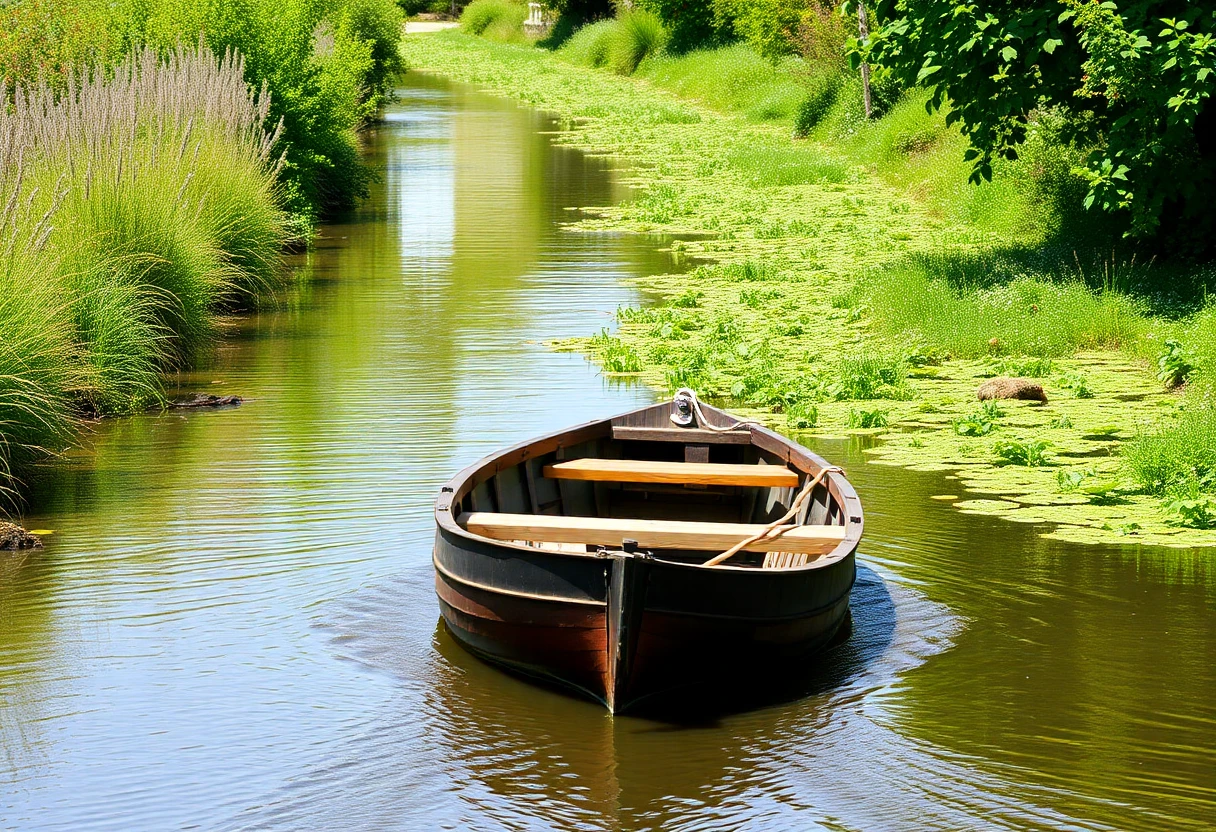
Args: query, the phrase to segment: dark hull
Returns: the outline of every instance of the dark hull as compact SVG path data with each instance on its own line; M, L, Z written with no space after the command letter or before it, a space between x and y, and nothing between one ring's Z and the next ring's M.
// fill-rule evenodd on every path
M459 476L437 505L439 521L434 553L437 596L448 631L472 653L522 673L545 679L600 701L616 714L645 705L647 701L686 687L720 687L787 677L806 669L807 659L830 643L848 616L848 600L855 576L855 549L860 530L859 504L855 528L834 555L806 569L712 568L640 554L569 554L479 538L452 522L443 510L444 501L460 500L460 490L487 470L499 470L545 448L544 439L530 449L510 449ZM584 439L596 426L583 426L567 433L571 441Z

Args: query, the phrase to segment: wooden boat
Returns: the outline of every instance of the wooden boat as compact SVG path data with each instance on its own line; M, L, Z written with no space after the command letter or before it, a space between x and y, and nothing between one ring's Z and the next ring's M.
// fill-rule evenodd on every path
M451 634L472 653L520 672L553 681L603 702L612 712L623 712L653 697L690 685L719 685L796 675L809 657L832 641L846 619L863 519L859 498L842 472L791 440L698 402L692 391L680 391L675 400L577 426L511 447L470 466L443 486L436 502L435 582L444 621Z

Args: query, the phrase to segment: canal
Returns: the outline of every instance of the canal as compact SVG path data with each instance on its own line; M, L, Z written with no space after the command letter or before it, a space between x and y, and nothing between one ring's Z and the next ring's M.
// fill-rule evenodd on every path
M622 279L676 269L657 238L561 231L578 209L629 198L610 162L551 145L547 117L437 79L411 74L367 146L381 179L367 202L291 263L300 283L283 306L238 320L208 366L177 380L183 390L239 394L249 400L237 409L105 421L32 492L26 526L54 530L43 552L0 554L0 828L28 829L897 830L902 829L1210 829L1216 803L1216 567L1199 551L1075 546L1041 538L1042 527L961 513L932 496L958 492L949 477L866 464L861 440L820 440L815 449L848 468L868 511L849 641L824 657L810 695L799 701L676 724L607 716L602 707L511 678L463 653L440 627L430 564L433 492L455 471L494 448L653 400L653 392L602 378L583 358L546 349L545 341L610 327L616 306L640 301Z

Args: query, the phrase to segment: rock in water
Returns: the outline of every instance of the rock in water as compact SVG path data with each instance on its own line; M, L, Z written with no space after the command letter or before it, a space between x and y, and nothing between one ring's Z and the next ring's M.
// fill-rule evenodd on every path
M25 529L17 525L0 521L0 550L11 550L39 549L43 547L41 540L37 537L28 533Z
M989 380L980 386L977 394L979 400L1005 399L1022 400L1031 400L1047 403L1047 398L1041 384L1025 378L997 377Z

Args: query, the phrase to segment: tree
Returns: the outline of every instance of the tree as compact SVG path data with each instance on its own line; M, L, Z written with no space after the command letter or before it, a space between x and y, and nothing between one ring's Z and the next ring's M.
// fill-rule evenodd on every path
M1094 147L1083 173L1090 183L1085 203L1127 215L1133 236L1185 234L1211 248L1216 218L1208 203L1216 180L1216 119L1210 97L1216 81L1216 0L1129 0L1120 4L1090 0L875 0L871 6L876 18L870 37L853 40L850 59L885 66L906 84L921 84L931 89L930 110L949 102L948 123L958 123L972 145L966 156L975 162L971 180L991 179L994 157L1014 159L1035 111L1050 106L1067 111L1075 136ZM856 13L856 0L848 0L845 10Z

